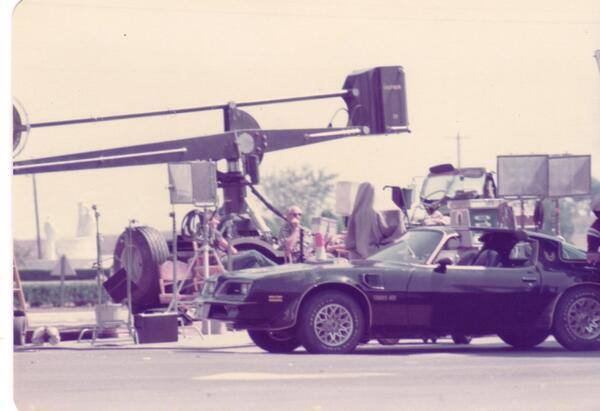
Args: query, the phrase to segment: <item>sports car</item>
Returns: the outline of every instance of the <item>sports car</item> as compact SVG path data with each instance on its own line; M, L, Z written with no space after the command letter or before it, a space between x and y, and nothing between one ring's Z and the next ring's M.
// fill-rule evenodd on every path
M224 274L205 281L200 298L202 317L230 322L235 329L246 329L256 345L269 352L290 352L302 345L310 353L347 353L372 339L384 341L408 338L428 339L451 335L459 341L473 337L497 335L507 344L520 349L535 347L551 335L568 350L594 350L600 348L600 267L587 264L585 252L557 237L534 232L500 229L459 230L448 227L418 227L407 232L393 244L379 251L367 260L318 262L245 270Z

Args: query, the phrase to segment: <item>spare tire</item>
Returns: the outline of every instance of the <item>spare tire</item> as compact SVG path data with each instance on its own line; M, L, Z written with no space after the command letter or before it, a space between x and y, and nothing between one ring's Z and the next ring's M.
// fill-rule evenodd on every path
M113 256L113 272L117 272L122 269L131 269L132 293L132 305L134 305L134 312L139 312L146 308L154 307L159 305L159 266L168 259L170 253L167 243L163 235L156 229L146 226L139 226L126 230L118 237ZM131 255L131 263L129 260Z

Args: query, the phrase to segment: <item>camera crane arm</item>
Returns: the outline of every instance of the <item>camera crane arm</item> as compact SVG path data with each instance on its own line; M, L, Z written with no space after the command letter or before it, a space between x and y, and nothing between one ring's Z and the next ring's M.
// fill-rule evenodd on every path
M32 128L63 126L78 124L214 110L223 110L223 133L130 146L18 161L13 162L13 173L17 175L143 165L200 160L227 160L227 171L218 174L218 182L224 193L226 213L241 214L246 211L246 186L259 183L258 170L260 161L265 153L358 135L400 133L409 131L406 104L405 76L401 66L385 66L355 72L347 76L341 91L307 96L214 105L181 109L117 115L95 118L74 119L23 125L18 110L13 110L13 147L18 147L23 133ZM348 114L348 126L343 128L263 130L252 116L238 107L243 107L332 98L343 98ZM251 177L249 183L245 176Z
M19 161L14 162L13 171L15 175L91 169L143 165L196 160L238 160L247 155L256 155L261 157L264 153L352 136L363 134L363 130L359 126L349 128L323 129L273 130L250 129L246 130L238 130L205 136L116 148ZM250 146L251 150L244 152Z

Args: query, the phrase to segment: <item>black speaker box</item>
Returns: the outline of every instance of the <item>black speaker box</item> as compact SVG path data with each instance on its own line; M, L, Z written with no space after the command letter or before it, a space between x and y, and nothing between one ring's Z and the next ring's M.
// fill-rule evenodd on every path
M138 337L139 344L148 343L173 342L178 342L178 313L142 313L134 315L134 324Z

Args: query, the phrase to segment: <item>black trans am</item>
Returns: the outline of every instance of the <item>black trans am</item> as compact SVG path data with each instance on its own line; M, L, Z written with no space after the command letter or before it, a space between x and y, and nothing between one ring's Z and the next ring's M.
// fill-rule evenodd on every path
M600 348L600 268L587 265L583 251L555 237L532 232L495 229L461 234L449 227L423 227L409 231L395 243L372 256L369 260L326 264L298 264L238 271L212 278L204 284L201 296L202 317L231 322L235 329L246 329L256 345L270 352L290 352L302 345L310 353L349 353L359 344L374 339L384 341L402 338L430 338L451 335L457 338L497 335L505 342L516 348L531 348L541 343L551 334L568 350L592 350ZM465 234L477 239L478 247L464 248Z

